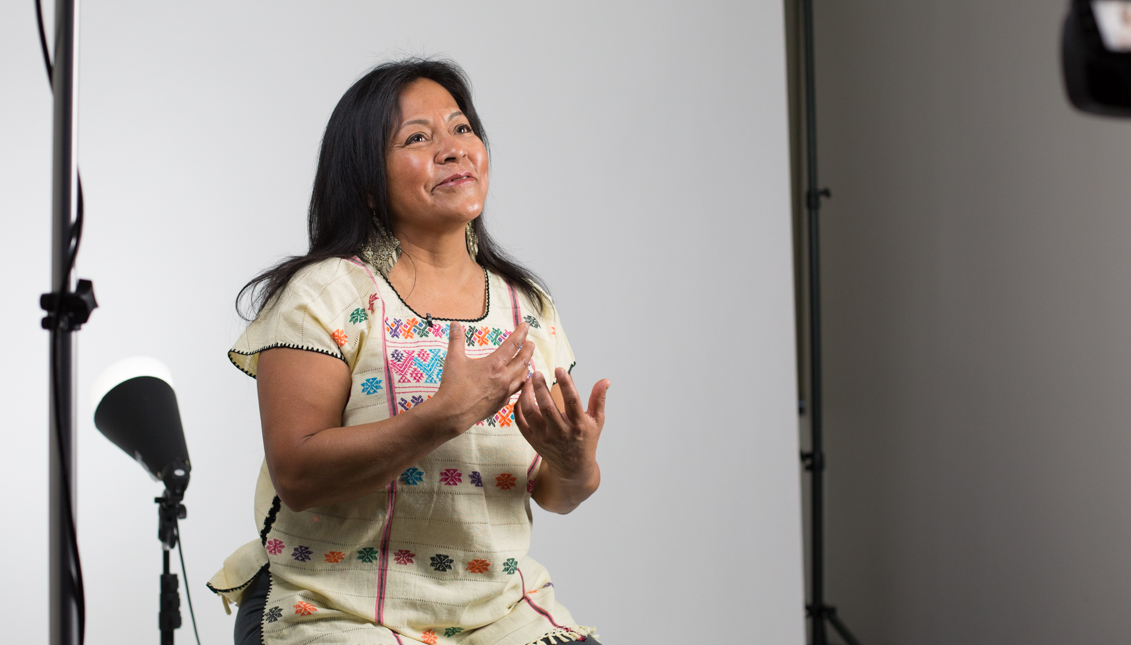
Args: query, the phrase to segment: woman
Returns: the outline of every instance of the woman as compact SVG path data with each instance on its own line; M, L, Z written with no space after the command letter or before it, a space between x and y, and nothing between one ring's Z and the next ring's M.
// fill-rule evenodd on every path
M531 529L530 497L547 510L567 514L596 490L601 476L594 455L602 426L607 379L594 385L586 410L568 373L574 361L555 308L532 274L502 253L487 234L481 216L489 179L486 139L462 71L452 63L416 59L380 65L354 84L337 104L325 131L309 213L310 251L257 276L240 294L251 293L256 317L228 355L235 365L257 379L265 452L254 504L260 536L234 553L208 585L226 601L239 604L235 641L241 643L444 643L523 645L596 639L557 602L547 570L527 556Z

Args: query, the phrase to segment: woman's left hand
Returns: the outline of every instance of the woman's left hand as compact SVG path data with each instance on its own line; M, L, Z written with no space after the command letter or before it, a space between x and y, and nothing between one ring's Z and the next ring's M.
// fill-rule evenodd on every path
M579 394L569 374L562 367L555 371L563 409L559 410L544 375L537 372L524 383L514 410L516 421L520 430L530 444L542 457L551 477L557 481L546 481L563 499L552 505L569 507L557 512L567 512L591 494L599 481L599 471L595 457L597 444L603 427L605 401L610 382L607 378L597 382L591 392L588 409L583 409ZM544 476L539 475L539 486L543 484Z

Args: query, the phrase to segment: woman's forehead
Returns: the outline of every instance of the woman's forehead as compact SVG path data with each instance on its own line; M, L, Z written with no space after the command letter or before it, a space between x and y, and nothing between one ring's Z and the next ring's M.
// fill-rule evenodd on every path
M443 86L433 80L421 78L414 81L404 88L399 97L398 104L398 128L416 122L430 122L438 115L446 121L461 115L462 112L454 98Z

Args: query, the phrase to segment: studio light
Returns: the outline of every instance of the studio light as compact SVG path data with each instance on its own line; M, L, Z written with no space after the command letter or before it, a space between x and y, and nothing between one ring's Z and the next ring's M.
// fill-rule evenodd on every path
M122 360L106 369L91 385L91 399L95 425L103 435L137 461L155 479L164 482L168 491L180 500L188 484L191 467L170 371L162 362L148 357L135 357Z
M1061 59L1066 92L1072 104L1081 111L1108 116L1131 117L1131 0L1072 0L1063 24Z
M159 506L159 538L163 546L163 572L161 576L159 624L162 645L173 645L174 630L181 626L179 587L178 577L170 572L170 551L179 545L179 520L188 516L182 500L189 482L191 467L170 370L158 360L147 357L135 357L120 361L106 369L92 384L90 393L95 425L102 434L140 464L154 479L165 483L165 493L154 500ZM178 550L184 567L183 548Z

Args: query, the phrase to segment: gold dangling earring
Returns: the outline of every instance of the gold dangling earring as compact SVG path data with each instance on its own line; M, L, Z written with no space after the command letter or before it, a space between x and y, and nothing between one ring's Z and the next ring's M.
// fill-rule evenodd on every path
M478 237L474 229L473 222L468 222L466 229L466 243L469 254L473 261L477 261L478 251Z
M374 209L373 216L374 235L362 251L362 256L365 261L372 265L387 279L391 270L401 255L400 241L378 220Z

